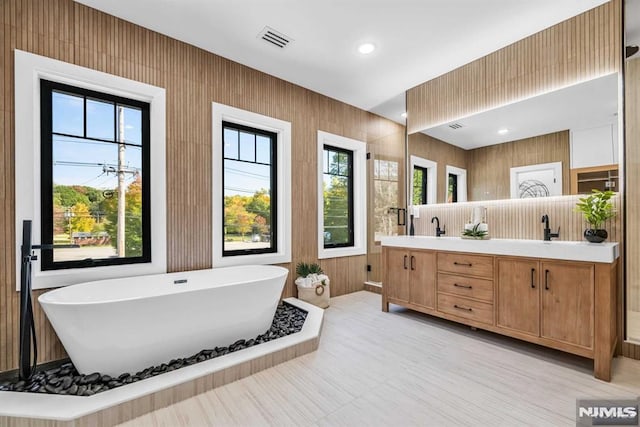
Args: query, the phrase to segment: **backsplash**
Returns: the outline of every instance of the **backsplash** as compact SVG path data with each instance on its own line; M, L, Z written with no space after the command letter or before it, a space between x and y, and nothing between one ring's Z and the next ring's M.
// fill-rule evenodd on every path
M586 227L581 213L573 211L580 195L510 200L485 201L430 205L424 205L419 208L419 218L414 220L415 235L435 235L435 224L431 224L431 218L436 215L439 219L441 228L446 228L446 237L459 237L464 229L464 224L469 223L473 207L482 206L487 207L487 222L489 226L489 236L495 238L532 239L543 239L543 232L544 226L541 222L542 215L548 214L550 227L553 233L560 227L560 236L558 240L569 240L578 241L583 240L583 233ZM609 232L608 242L620 242L621 219L620 210L620 197L618 193L612 200L618 215L605 223L605 229Z

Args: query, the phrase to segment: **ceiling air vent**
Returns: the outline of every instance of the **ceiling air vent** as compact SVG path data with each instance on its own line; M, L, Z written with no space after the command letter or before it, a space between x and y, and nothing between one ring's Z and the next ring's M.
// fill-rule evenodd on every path
M271 44L280 48L285 48L293 39L279 32L268 26L265 26L263 30L259 33L257 37Z
M450 128L455 130L458 129L462 128L464 126L458 123L454 123L449 125Z

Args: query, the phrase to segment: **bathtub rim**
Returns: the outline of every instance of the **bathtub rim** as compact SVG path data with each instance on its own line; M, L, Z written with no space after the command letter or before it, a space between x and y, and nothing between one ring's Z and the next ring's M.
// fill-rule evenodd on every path
M296 298L287 298L282 301L308 312L301 331L274 340L176 370L113 389L88 397L4 391L0 391L0 417L47 420L69 422L159 392L168 390L214 373L222 372L227 369L306 342L319 339L324 318L324 310Z
M289 270L284 267L273 265L253 265L221 267L198 270L153 274L96 280L72 284L52 289L41 294L36 300L42 305L72 306L83 305L96 305L109 304L168 296L179 293L188 293L226 287L235 286L242 284L252 283L259 280L278 279L284 275L285 282L283 286L286 286L286 281ZM105 282L122 281L126 279L164 277L176 277L194 272L201 273L208 272L214 272L217 270L236 269L240 270L248 267L259 267L282 273L259 278L255 280L246 281L235 281L207 288L194 288L182 287L176 288L176 292L158 294L140 295L91 301L52 301L51 298L58 294L63 293L71 287L88 287L105 285Z

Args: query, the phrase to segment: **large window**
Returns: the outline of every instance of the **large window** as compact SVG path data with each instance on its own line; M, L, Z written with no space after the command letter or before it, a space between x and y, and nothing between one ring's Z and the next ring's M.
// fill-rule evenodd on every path
M41 238L43 243L74 245L78 247L42 251L41 270L49 270L150 262L151 256L149 181L146 174L149 164L149 103L45 80L41 80Z
M15 221L16 251L20 249L23 220L32 220L32 243L37 244L50 242L60 245L72 244L80 247L42 251L32 265L34 289L51 288L89 281L166 272L166 94L163 88L22 51L15 49ZM20 282L20 257L16 257L16 288ZM125 242L118 246L118 229L125 231L119 236ZM118 198L119 187L124 189L124 198ZM118 209L119 201L123 202L124 208Z
M224 195L223 232L223 256L243 255L253 253L274 253L277 246L277 207L275 203L277 184L277 167L276 163L277 137L276 133L228 122L223 122L224 173L223 178Z
M366 254L366 143L321 131L318 131L317 151L318 161L318 210L318 258L322 259L335 257L359 255Z
M342 149L325 145L323 151L323 202L324 228L323 235L325 248L331 248L353 246L354 235L353 230L354 221L353 212L353 151Z
M218 103L212 103L212 261L214 267L235 265L287 263L291 261L291 123L281 120Z

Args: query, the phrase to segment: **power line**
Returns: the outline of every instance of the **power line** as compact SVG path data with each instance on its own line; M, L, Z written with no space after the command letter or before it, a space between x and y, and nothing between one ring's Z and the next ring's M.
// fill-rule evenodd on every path
M102 167L104 172L108 173L110 172L115 173L118 166L117 164L103 162L103 163L84 162L74 161L69 161L59 160L53 162L54 166L57 165L62 166L85 167ZM133 167L128 165L124 168L128 170L124 172L128 173L139 172L143 168L137 167ZM111 170L104 170L108 168Z
M234 174L246 176L250 176L262 178L266 178L267 179L271 177L268 175L259 174L245 171L237 169L231 168L225 168L225 172L229 172Z

